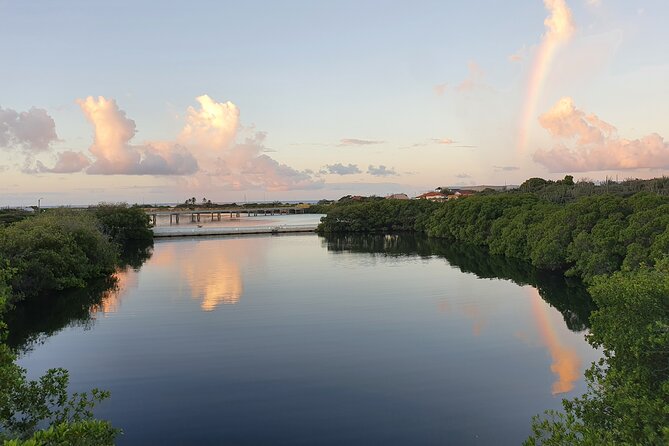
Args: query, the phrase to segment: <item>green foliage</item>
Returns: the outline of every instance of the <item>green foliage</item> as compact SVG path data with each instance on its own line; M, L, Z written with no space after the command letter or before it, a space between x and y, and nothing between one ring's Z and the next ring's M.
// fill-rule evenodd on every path
M152 241L153 235L150 226L148 215L140 208L135 206L129 206L125 203L114 204L106 203L101 203L94 209L93 213L100 223L103 231L112 240L122 246L132 242L134 243Z
M525 444L563 445L634 444L669 444L669 268L664 260L656 269L643 268L634 272L617 272L609 277L601 276L595 279L590 291L599 308L591 317L592 330L587 340L594 346L603 350L604 356L585 373L589 392L578 398L563 401L563 413L551 411L533 420L533 434Z
M62 445L79 444L83 445L112 444L117 432L108 422L93 421L92 407L109 396L108 392L94 389L89 393L76 393L68 395L69 376L67 371L62 369L50 369L43 376L36 380L27 380L26 371L15 363L16 357L5 342L7 335L5 323L2 319L11 295L10 281L17 271L6 263L0 264L0 440L4 440L6 444L34 445L55 444ZM52 427L45 431L36 431L37 427L45 423Z
M65 211L52 211L14 224L0 230L0 257L8 260L11 266L17 270L12 283L15 292L28 297L51 291L84 286L90 280L110 274L115 268L117 261L117 251L104 234L99 231L97 221L91 216L85 214Z
M35 215L33 212L28 211L20 209L0 209L0 228L25 219Z
M379 199L358 202L348 201L340 205L333 206L323 219L318 229L320 233L345 232L378 233L412 231L424 231L427 218L439 205L425 200L391 200Z
M31 437L25 440L21 440L17 439L5 441L4 446L104 446L113 445L115 439L118 434L118 430L112 427L109 422L100 420L86 420L72 423L62 423L37 432Z

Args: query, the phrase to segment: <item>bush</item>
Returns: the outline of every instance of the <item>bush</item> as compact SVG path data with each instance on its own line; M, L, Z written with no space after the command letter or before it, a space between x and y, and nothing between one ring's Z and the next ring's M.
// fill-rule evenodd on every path
M141 208L133 206L131 207L124 203L112 204L101 203L94 209L93 213L100 223L103 232L112 240L122 246L129 243L146 242L153 240L153 234L150 228L149 217Z
M19 222L0 230L0 257L7 260L16 273L11 283L15 293L25 296L34 296L42 293L70 288L80 288L86 286L88 281L111 274L117 263L117 249L99 229L97 220L85 213L59 210L46 213Z

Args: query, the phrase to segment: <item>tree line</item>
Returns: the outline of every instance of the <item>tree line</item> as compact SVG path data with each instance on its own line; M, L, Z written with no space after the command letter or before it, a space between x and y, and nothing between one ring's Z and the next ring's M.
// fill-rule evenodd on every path
M591 330L587 340L595 347L603 350L603 358L585 373L589 391L581 397L563 401L563 411L549 412L534 419L528 445L615 444L669 444L669 179L609 181L600 184L577 182L567 175L564 180L554 181L532 178L523 183L518 190L503 192L488 191L469 197L438 204L415 200L370 200L332 204L317 230L323 234L412 232L423 233L455 245L473 245L487 249L491 255L500 255L524 261L539 269L556 271L584 280L597 307L590 317Z
M99 280L107 278L118 268L124 265L135 266L150 254L153 239L148 217L141 209L123 204L102 204L89 210L52 209L18 218L6 218L0 228L0 440L9 445L77 444L82 445L111 445L119 432L106 421L93 419L92 409L95 405L109 396L108 392L97 389L82 393L68 394L69 374L65 369L51 369L38 379L29 381L25 370L16 364L16 354L6 343L8 332L4 319L7 312L17 305L42 299L59 299L61 290L82 289Z

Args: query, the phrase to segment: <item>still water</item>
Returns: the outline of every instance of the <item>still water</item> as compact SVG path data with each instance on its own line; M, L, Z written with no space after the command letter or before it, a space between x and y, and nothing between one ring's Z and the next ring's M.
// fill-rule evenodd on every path
M119 272L117 290L105 292L96 305L23 314L23 354L19 362L34 378L52 366L70 369L73 392L98 387L110 390L113 396L97 408L96 414L124 430L117 444L392 444L519 444L529 433L531 415L560 406L560 399L584 392L583 371L599 355L583 340L591 304L580 286L469 248L455 248L443 242L411 237L321 237L312 234L226 238L187 238L156 241L152 255L140 268Z

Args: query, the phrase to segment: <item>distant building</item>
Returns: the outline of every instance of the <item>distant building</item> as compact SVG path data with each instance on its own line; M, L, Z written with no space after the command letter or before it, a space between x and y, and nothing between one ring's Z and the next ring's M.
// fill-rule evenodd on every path
M409 198L407 194L401 193L399 194L395 194L389 195L384 198L388 199L405 200L406 200L410 199Z
M448 198L448 196L440 192L428 192L417 196L416 199L424 199L432 201L446 201Z

